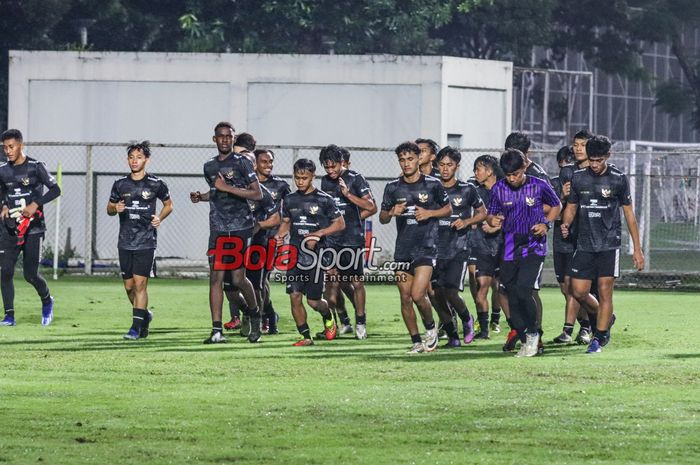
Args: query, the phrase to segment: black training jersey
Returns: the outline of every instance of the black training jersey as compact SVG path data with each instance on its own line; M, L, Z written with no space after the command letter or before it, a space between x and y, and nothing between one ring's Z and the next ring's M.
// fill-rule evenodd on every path
M227 184L239 188L245 188L258 179L254 171L252 163L245 157L236 153L232 153L222 160L217 156L204 163L204 176L210 188L210 212L209 219L211 231L224 231L228 232L244 230L253 227L253 219L247 200L226 192L218 191L214 186L217 177L220 173Z
M0 164L0 191L2 195L2 202L10 209L21 207L24 200L24 206L40 200L44 193L44 187L51 188L56 185L56 180L48 171L44 163L26 156L24 163L18 165L7 162ZM34 219L27 234L43 234L46 229L44 217ZM37 209L43 212L43 205Z
M551 180L544 168L532 160L526 169L525 174L547 181L551 186L552 184Z
M339 180L333 180L327 175L322 177L321 190L330 195L334 200L345 221L345 229L336 234L328 237L328 245L336 247L339 246L352 246L361 247L364 243L364 227L363 222L360 217L362 210L342 195ZM360 174L354 171L346 169L342 172L341 177L352 194L361 198L369 194L371 198L371 190L369 185L365 178Z
M397 235L394 257L396 261L410 261L427 250L432 250L436 255L437 241L438 218L432 218L418 222L415 217L415 210L416 206L432 210L441 208L449 203L449 199L444 188L439 180L429 176L422 175L416 183L408 183L401 177L394 181L389 182L385 187L381 209L389 212L396 204L405 203L406 207L404 213L396 217Z
M617 169L608 166L605 172L598 177L588 168L576 171L574 175L568 202L578 204L578 228L576 249L588 252L595 252L618 249L621 244L621 225L620 206L631 205L631 198L628 180L624 174Z
M459 219L467 219L474 216L475 210L484 205L482 200L478 194L475 185L465 182L459 181L451 187L444 187L452 207L452 214L448 217L438 218L438 253L437 257L441 259L449 259L461 252L469 250L469 239L468 232L470 228L466 228L459 230L451 226L453 222Z
M562 222L561 217L554 221L553 232L553 248L554 252L563 253L573 253L575 249L575 241L576 219L569 229L569 235L566 239L562 237L561 226ZM566 206L566 200L563 195L563 187L567 182L571 182L576 168L574 164L561 166L559 176L555 177L551 179L552 186L555 192L562 202L562 213Z
M341 216L333 198L324 192L316 189L312 193L304 194L297 191L286 196L282 206L282 217L290 220L290 244L299 248L298 263L305 265L312 264L312 258L301 251L301 243L305 236L321 229L328 227L333 220ZM327 245L323 237L316 246L316 250Z
M160 199L163 203L171 197L167 186L162 180L155 176L147 174L144 178L136 181L129 176L125 176L116 180L112 187L109 201L113 203L124 201L125 205L125 210L119 214L120 229L119 231L118 248L124 250L140 250L155 249L157 245L157 229L151 225L152 216L156 214L156 199Z
M281 204L283 200L291 191L289 184L281 178L276 176L270 176L264 181L262 181L259 183L267 188L276 204L278 209L281 209Z
M258 223L264 221L279 211L279 207L273 198L270 191L263 185L261 185L261 189L263 198L260 200L249 200L248 204L255 222ZM271 237L270 230L265 229L261 229L252 237L252 244L266 244L268 239Z
M503 236L500 228L497 232L491 233L487 233L482 229L485 221L476 226L470 233L471 256L484 255L496 256L501 249L503 242ZM482 201L486 208L490 205L491 191L482 185L478 185L477 191Z

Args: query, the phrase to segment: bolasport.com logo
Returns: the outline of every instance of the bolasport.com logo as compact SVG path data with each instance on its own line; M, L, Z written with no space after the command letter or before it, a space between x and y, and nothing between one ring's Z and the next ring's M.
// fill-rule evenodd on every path
M376 245L376 238L372 238L364 248L352 247L318 247L318 239L312 236L304 238L299 246L291 244L277 245L275 239L269 239L266 245L256 244L246 245L242 238L234 236L218 237L214 248L208 250L207 255L213 257L213 269L219 271L233 270L243 267L252 271L267 270L287 271L295 268L306 272L313 271L314 280L320 279L322 273L334 269L340 271L363 268L371 273L358 277L365 281L396 281L390 276L377 274L377 272L392 272L408 270L410 263L388 261L379 266L374 264L374 260L383 249Z

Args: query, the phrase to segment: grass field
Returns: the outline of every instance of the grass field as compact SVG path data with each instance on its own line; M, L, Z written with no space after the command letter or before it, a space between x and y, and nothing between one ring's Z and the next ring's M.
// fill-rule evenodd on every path
M235 336L225 345L205 346L200 343L209 333L206 281L160 280L151 282L151 301L155 316L152 335L145 341L127 342L120 339L130 324L130 313L119 280L67 278L51 285L56 299L56 319L50 328L41 328L38 299L25 283L17 282L17 327L0 327L0 463L98 464L322 464L685 464L700 463L700 343L693 335L698 313L698 295L666 292L617 292L613 341L601 355L585 355L582 346L549 347L544 357L520 359L501 353L504 332L496 339L453 350L415 356L404 355L409 343L398 310L396 289L379 285L368 289L369 339L363 342L345 338L307 348L290 347L296 337L282 287L273 287L274 299L281 318L281 335L265 337L262 344L252 345ZM561 297L555 289L543 290L546 339L554 338L561 326ZM321 330L318 317L312 317L312 331Z

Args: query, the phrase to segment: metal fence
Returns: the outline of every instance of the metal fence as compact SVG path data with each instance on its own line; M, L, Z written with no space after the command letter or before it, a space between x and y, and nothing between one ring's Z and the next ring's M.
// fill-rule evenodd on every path
M659 148L651 144L637 143L615 152L610 161L629 174L648 267L643 273L633 273L628 234L624 231L622 267L626 278L620 282L630 285L668 287L700 282L700 213L698 209L699 189L700 147ZM117 271L117 251L118 219L106 215L106 206L113 181L128 172L124 144L100 143L28 143L27 154L44 162L54 174L61 165L63 190L60 206L60 222L56 230L56 201L45 206L48 227L43 264L50 266L52 254L58 249L61 270L91 274ZM188 192L207 188L202 172L203 163L217 153L213 145L185 145L153 144L149 172L161 177L169 186L174 204L174 213L160 226L156 261L160 274L205 273L208 230L208 204L190 204ZM351 148L351 168L361 172L368 180L376 199L380 203L385 184L399 175L400 171L392 148L357 148ZM274 173L293 185L291 177L293 162L300 158L310 158L318 163L319 147L265 146L274 150L276 155ZM378 261L391 259L396 238L395 224L381 225L377 216L371 218L373 233L382 250ZM497 156L500 149L464 149L459 176L464 179L471 176L474 158L486 152ZM554 176L559 171L552 148L532 151L530 156ZM545 282L553 283L552 272L545 275ZM545 266L551 270L552 263L549 259Z

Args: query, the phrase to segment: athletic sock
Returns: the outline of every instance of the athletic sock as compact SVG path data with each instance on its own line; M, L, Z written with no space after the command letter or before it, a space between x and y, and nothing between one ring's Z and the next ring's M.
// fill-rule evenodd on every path
M499 308L495 308L491 310L491 322L497 324L501 323L500 322L501 309Z
M356 315L356 323L359 324L365 325L366 323L366 314L362 314L364 315Z
M6 309L5 311L5 315L8 317L14 318L15 313L14 309Z
M47 305L49 304L51 300L51 296L50 293L47 293L47 294L45 297L41 298L42 305Z
M311 339L310 330L310 329L307 323L301 324L303 325L297 326L297 328L298 332L302 335L304 339Z
M271 299L265 304L264 309L264 313L268 315L274 314L275 312Z
M573 324L567 324L569 323L565 324L563 328L563 332L569 336L570 336L573 334L574 326Z
M232 318L240 318L240 311L238 307L238 305L233 302L229 302L229 307L230 313Z
M141 328L147 315L147 310L138 308L133 308L132 313L132 324L131 328L137 331L139 331Z
M511 329L515 329L512 322L511 318L508 318L506 319L507 323Z
M589 320L585 319L580 321L580 327L589 331L590 333L591 329L591 323Z
M212 326L212 331L222 333L223 331L222 321L213 321Z
M426 330L430 330L435 329L435 323L434 321L426 322L424 321L423 323Z
M420 334L413 334L415 335L411 335L412 344L413 343L421 343L422 341Z
M592 328L597 328L597 314L589 314L589 319L591 327Z
M443 328L447 334L450 339L459 339L459 336L454 324L452 321L447 321L443 326Z
M489 319L489 315L488 311L484 312L479 312L477 313L477 317L479 324L480 328L480 332L488 332Z

